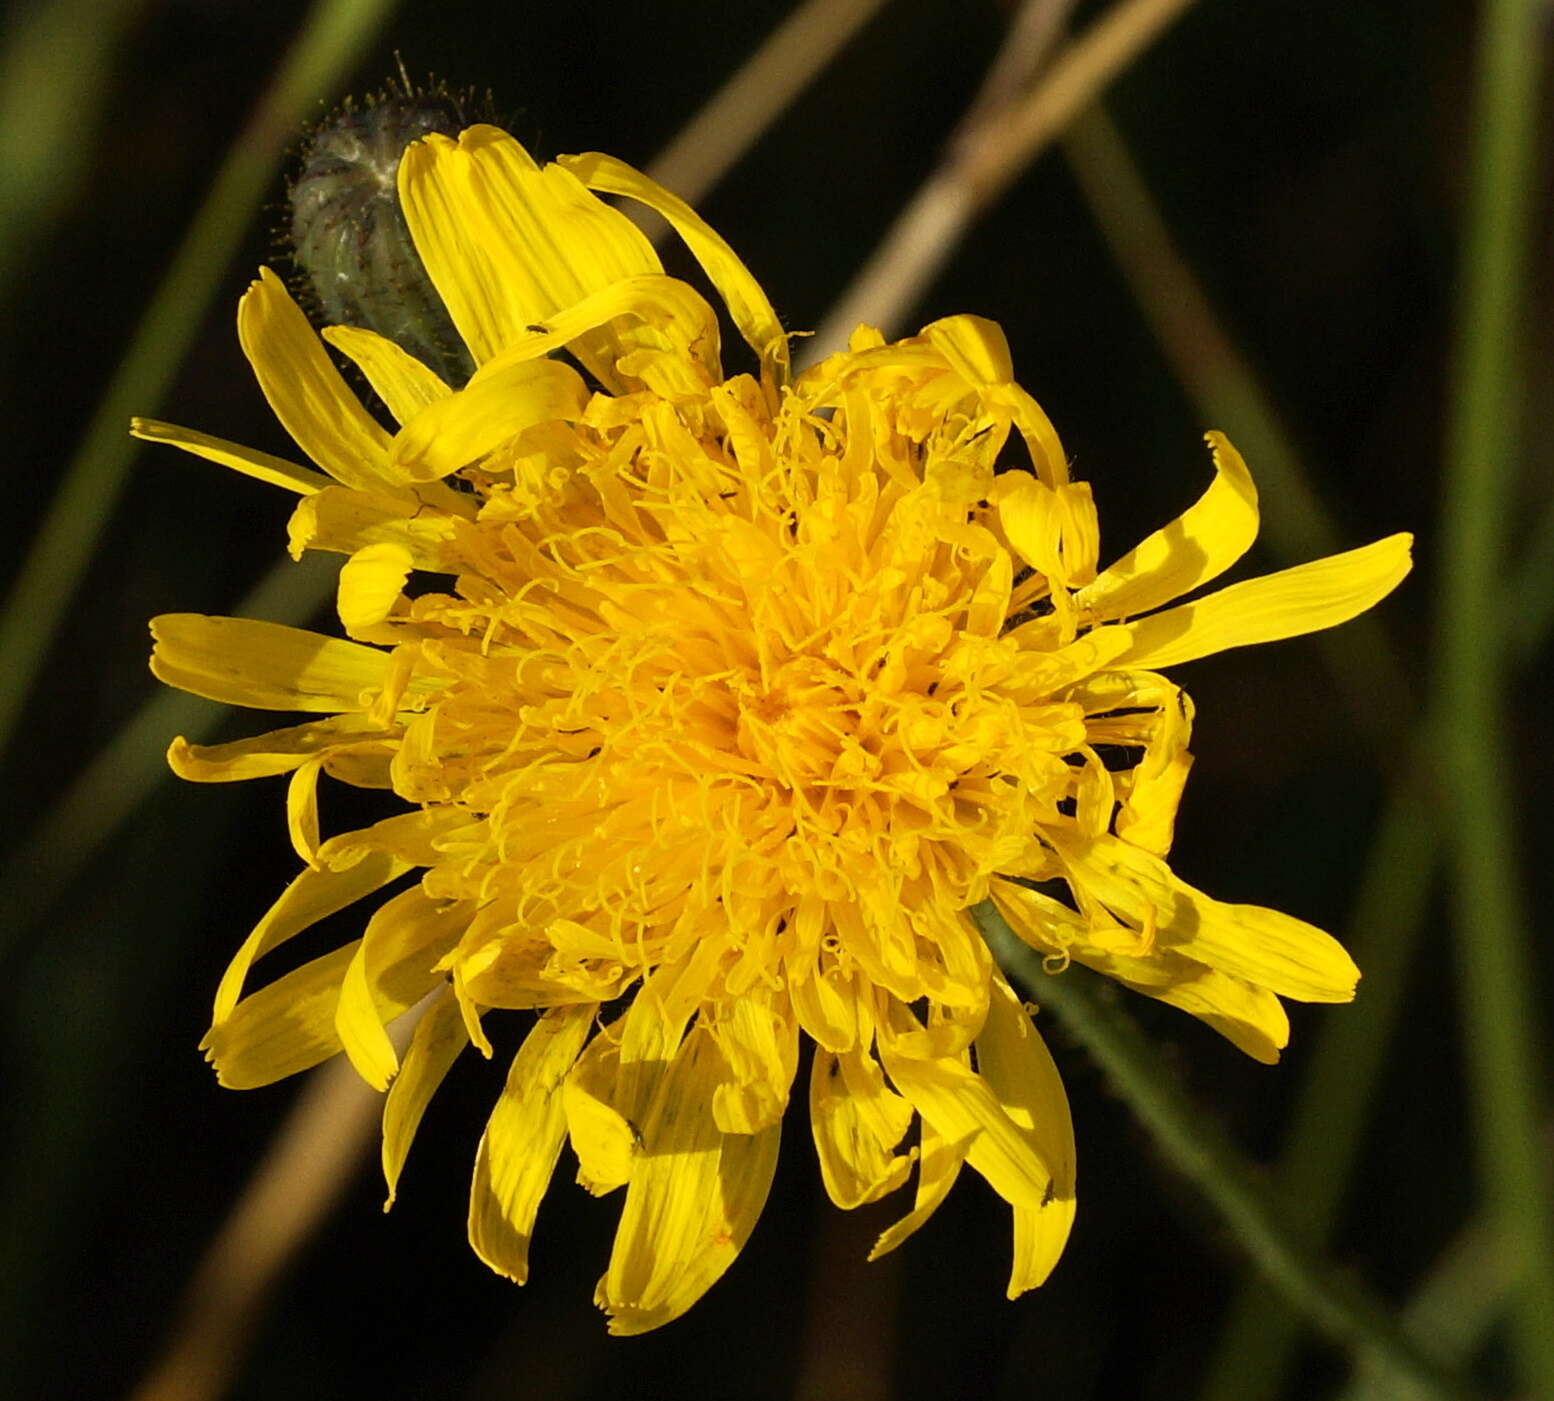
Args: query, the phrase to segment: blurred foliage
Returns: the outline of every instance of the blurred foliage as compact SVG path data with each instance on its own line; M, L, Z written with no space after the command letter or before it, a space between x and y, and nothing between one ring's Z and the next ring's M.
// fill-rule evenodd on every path
M684 1321L640 1340L612 1341L589 1303L618 1207L557 1181L541 1212L532 1280L522 1291L486 1272L463 1243L469 1163L502 1068L466 1061L430 1110L392 1215L370 1170L282 1286L233 1393L236 1398L508 1398L1044 1395L1069 1400L1197 1396L1238 1264L1201 1205L1154 1163L1150 1144L1080 1049L1055 1035L1080 1140L1081 1208L1074 1243L1047 1287L1007 1304L1006 1212L969 1174L931 1224L887 1263L864 1265L869 1243L905 1206L894 1200L844 1217L825 1203L803 1119L791 1116L772 1202L737 1266ZM1474 15L1465 5L1383 0L1202 0L1115 87L1110 108L1187 260L1272 396L1346 545L1405 528L1419 533L1420 571L1381 612L1410 674L1421 679L1439 521L1434 520ZM156 1355L185 1282L296 1090L219 1091L196 1050L217 978L237 941L294 869L277 784L176 789L169 779L56 898L8 907L0 1043L0 1370L24 1397L123 1396ZM28 234L25 275L0 288L0 386L11 479L0 560L17 561L193 211L307 11L301 0L148 0L126 16L83 101L66 162ZM1197 412L1166 364L1062 160L1054 150L979 224L910 319L976 311L1006 326L1021 379L1052 415L1079 474L1093 482L1111 554L1177 514L1209 477ZM790 328L813 327L931 165L996 49L1007 15L997 0L893 0L701 208L757 272ZM1174 865L1219 896L1282 907L1344 935L1390 768L1404 760L1411 714L1400 695L1373 698L1397 739L1385 755L1358 736L1313 642L1297 641L1198 663L1183 671L1201 720ZM644 165L788 10L787 0L666 0L651 7L405 0L340 96L380 85L394 64L492 91L506 124L541 155L600 148ZM165 450L145 452L50 657L5 770L7 847L17 853L58 795L152 693L144 622L158 611L227 611L280 554L287 506L276 492ZM1335 1253L1400 1300L1476 1208L1449 950L1432 906ZM1283 1068L1257 1067L1169 1008L1131 1005L1198 1099L1256 1157L1275 1155L1306 1050L1326 1018L1366 1016L1364 985L1354 1008L1293 1008L1294 1046ZM278 181L167 399L140 409L268 450L288 451L238 350L232 308L284 222ZM1524 796L1550 779L1542 695L1531 687L1514 736ZM1522 514L1546 512L1554 440L1534 421L1517 487ZM1287 1395L1327 1395L1343 1373L1332 1355L1311 1353ZM1549 350L1551 288L1546 263L1527 291L1534 336ZM1522 851L1548 849L1548 807L1525 801ZM1549 874L1533 867L1533 910L1547 907ZM1550 402L1546 353L1529 392ZM840 1353L884 1360L849 1373Z

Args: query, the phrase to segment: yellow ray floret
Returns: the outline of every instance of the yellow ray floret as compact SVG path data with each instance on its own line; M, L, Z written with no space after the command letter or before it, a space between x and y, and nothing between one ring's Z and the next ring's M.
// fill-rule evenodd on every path
M400 195L424 260L478 369L455 388L373 333L337 327L326 338L355 362L400 424L392 435L358 403L278 281L266 273L244 299L239 331L266 396L317 472L185 429L138 421L136 431L296 493L291 545L343 553L337 611L349 640L244 620L175 615L156 620L153 670L168 683L229 703L314 714L270 735L207 748L174 741L172 766L200 782L288 774L288 828L307 867L250 933L221 982L206 1048L226 1085L266 1084L342 1050L385 1100L383 1162L391 1200L427 1102L466 1046L519 1045L477 1153L468 1231L481 1259L521 1283L540 1201L567 1144L588 1191L623 1193L619 1230L596 1296L617 1333L641 1333L679 1316L727 1270L760 1217L805 1039L810 1123L827 1193L848 1209L916 1182L913 1207L879 1239L877 1255L910 1237L969 1165L1011 1206L1011 1297L1047 1278L1075 1220L1074 1134L1057 1068L968 913L987 898L1056 971L1073 959L1199 1018L1256 1059L1275 1061L1289 1034L1280 997L1336 1002L1352 997L1359 970L1328 934L1274 910L1218 902L1174 875L1166 859L1191 757L1192 704L1161 667L1342 622L1383 597L1410 568L1406 535L1181 602L1222 575L1254 541L1258 499L1245 463L1212 433L1213 481L1186 513L1103 569L1096 509L990 320L952 316L894 345L862 327L848 348L792 379L782 328L749 271L691 209L618 161L593 154L542 167L505 134L485 127L413 146L401 164ZM591 191L637 199L665 216L699 259L753 355L754 374L725 372L712 308L663 269L635 227ZM378 896L361 938L252 990L265 955L341 909ZM324 837L315 794L320 775L394 793L402 809L365 829ZM431 995L402 1064L383 1026Z

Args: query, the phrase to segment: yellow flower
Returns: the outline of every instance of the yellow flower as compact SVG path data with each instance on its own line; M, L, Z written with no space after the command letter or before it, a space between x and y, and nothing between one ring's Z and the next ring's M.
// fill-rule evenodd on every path
M1288 1034L1279 998L1349 1000L1358 971L1329 935L1273 910L1219 903L1175 878L1164 860L1189 760L1190 703L1161 667L1342 622L1382 598L1410 568L1406 535L1165 608L1219 575L1253 542L1254 486L1230 443L1212 433L1213 484L1184 515L1101 572L1090 489L1071 480L1051 423L1014 379L1003 334L988 320L954 316L894 345L861 327L848 350L793 378L784 334L762 291L725 244L682 203L611 157L584 154L541 168L505 133L482 127L412 146L401 165L400 196L424 263L479 369L459 391L373 333L333 327L323 337L357 364L402 426L389 433L357 403L278 280L266 271L241 302L238 331L270 405L320 472L163 423L136 430L299 493L291 545L345 553L337 602L348 641L256 621L174 614L155 621L154 672L166 682L225 702L323 717L232 745L171 747L177 772L204 782L289 773L288 822L305 869L258 924L223 977L205 1046L225 1085L266 1084L341 1051L386 1097L383 1158L391 1194L426 1102L467 1042L486 1055L514 1029L490 1009L537 1009L477 1151L469 1236L485 1262L521 1282L536 1210L566 1140L588 1191L626 1190L614 1250L596 1296L618 1334L644 1331L680 1315L724 1272L751 1232L767 1194L803 1035L813 1042L809 1118L828 1194L843 1208L880 1198L917 1172L915 1206L875 1247L889 1251L921 1225L969 1163L1014 1209L1012 1296L1043 1281L1063 1248L1075 1210L1073 1133L1057 1070L967 912L986 898L1057 968L1071 958L1200 1017L1256 1058L1274 1061ZM719 292L759 371L724 377L716 313L693 288L669 278L636 228L589 191L634 197L668 217ZM316 921L399 883L356 941L248 992L253 963ZM321 840L315 794L321 771L410 804L371 827ZM402 1065L383 1025L431 995Z

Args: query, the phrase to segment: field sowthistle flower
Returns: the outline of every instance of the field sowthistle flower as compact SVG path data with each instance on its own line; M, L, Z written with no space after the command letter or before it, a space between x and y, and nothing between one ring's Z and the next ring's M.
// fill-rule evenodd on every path
M808 1117L827 1192L847 1209L916 1181L914 1204L875 1246L890 1251L924 1222L969 1164L1013 1209L1012 1296L1043 1282L1074 1221L1076 1150L1056 1066L968 913L987 899L1054 970L1075 961L1199 1017L1257 1060L1275 1061L1289 1031L1279 998L1339 1002L1352 997L1358 970L1328 934L1274 910L1220 903L1177 878L1165 860L1190 759L1191 701L1163 672L1177 662L1340 624L1386 595L1410 568L1407 535L1180 602L1235 564L1257 533L1256 490L1233 446L1210 433L1214 479L1193 507L1103 569L1091 489L1073 478L1047 415L1018 383L997 324L955 315L895 343L859 326L848 347L795 376L787 336L761 288L723 240L683 203L616 159L589 153L542 166L494 126L416 142L400 162L398 193L419 255L476 369L461 388L372 330L334 326L322 338L358 367L398 424L385 428L360 403L278 278L266 269L240 302L238 332L267 400L312 467L149 420L135 430L296 494L290 548L340 553L339 638L252 620L176 614L156 619L153 669L165 682L224 702L313 718L231 745L172 745L174 770L201 782L288 774L287 823L303 869L246 939L221 982L205 1047L224 1085L265 1085L342 1052L386 1098L383 1155L391 1196L427 1101L467 1045L488 1056L527 1026L477 1152L468 1230L479 1256L522 1282L537 1208L565 1143L591 1193L625 1189L620 1224L597 1298L616 1333L645 1332L682 1314L732 1263L761 1214L804 1041L809 1040ZM753 370L727 373L716 312L600 194L640 201L669 220L718 292ZM252 990L258 960L329 914L373 900L361 937ZM392 793L400 809L364 829L324 836L315 795L322 776ZM402 1063L383 1027L429 998Z

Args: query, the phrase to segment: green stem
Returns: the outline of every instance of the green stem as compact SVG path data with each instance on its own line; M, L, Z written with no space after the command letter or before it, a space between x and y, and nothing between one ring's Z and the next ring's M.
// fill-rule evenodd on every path
M1260 1187L1239 1153L1210 1117L1198 1111L1130 1017L1098 995L1095 976L1072 967L1059 976L1048 975L1039 956L1018 939L989 902L971 910L999 963L1016 981L1079 1038L1150 1133L1165 1158L1201 1191L1264 1277L1327 1338L1354 1350L1367 1365L1382 1368L1433 1398L1462 1398L1473 1395L1465 1383L1450 1375L1401 1329L1385 1308L1357 1281L1337 1272L1311 1253L1290 1229L1289 1214Z
M163 280L152 299L36 535L0 619L0 751L8 745L32 684L122 489L136 446L126 432L131 414L153 412L177 370L212 297L273 178L285 144L320 94L332 90L396 0L318 0L303 30L226 159Z
M1460 271L1460 302L1454 390L1448 427L1437 638L1437 694L1446 716L1437 758L1454 805L1449 825L1455 878L1452 895L1466 1057L1480 1167L1491 1220L1504 1245L1517 1287L1511 1306L1511 1338L1522 1383L1531 1394L1554 1397L1554 1214L1539 1168L1540 1079L1527 916L1519 886L1513 801L1519 783L1507 726L1508 639L1501 620L1508 514L1519 448L1517 413L1526 378L1519 310L1524 303L1532 192L1538 188L1537 125L1542 5L1538 0L1490 0L1483 9L1477 68L1470 193Z

